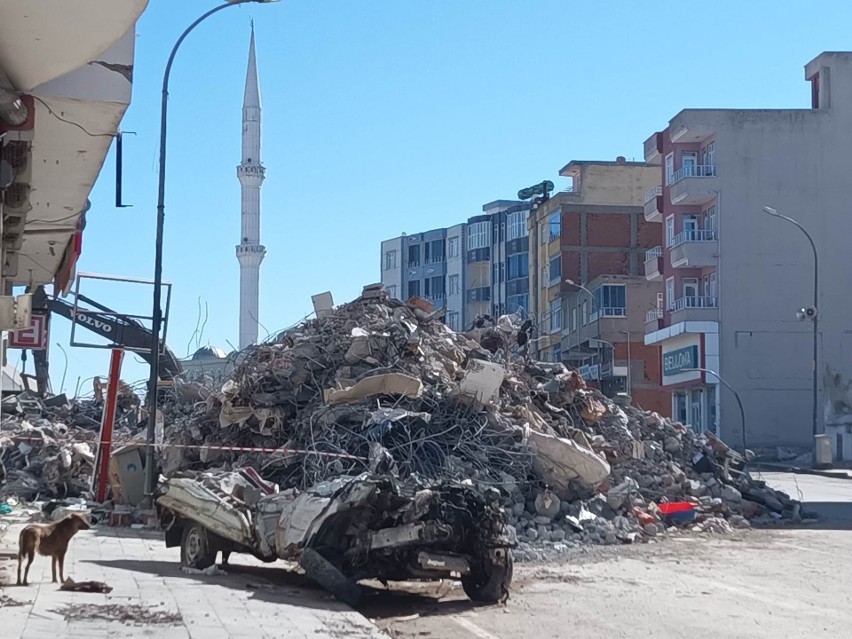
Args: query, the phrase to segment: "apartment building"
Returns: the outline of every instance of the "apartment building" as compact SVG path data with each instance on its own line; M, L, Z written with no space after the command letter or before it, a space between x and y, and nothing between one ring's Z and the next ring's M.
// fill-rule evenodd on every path
M742 429L735 396L720 387L713 375L691 369L704 368L718 372L742 397L748 421L746 430L748 445L809 445L812 435L812 324L796 319L795 310L811 305L814 293L814 260L808 239L794 226L762 211L767 205L798 221L812 237L820 258L819 339L819 371L826 365L848 376L852 369L852 300L838 280L852 272L852 254L847 247L852 234L848 161L852 141L852 52L824 52L805 66L805 78L810 84L811 109L684 109L662 130L645 141L645 160L660 164L658 179L645 196L644 219L663 225L659 243L646 254L646 278L664 285L664 297L659 307L648 311L645 343L662 347L663 386L672 391L673 416L698 428L714 430L729 442L741 442Z
M484 205L482 214L469 218L466 222L447 228L434 229L423 233L404 235L381 242L381 280L393 298L406 299L412 296L424 297L437 306L447 306L446 324L454 330L465 330L479 314L495 316L520 309L527 310L527 241L526 218L530 203L511 200L498 200Z
M530 244L530 297L536 317L539 335L535 342L539 358L564 363L579 368L589 382L610 394L628 390L640 392L643 406L669 414L669 399L659 386L659 349L644 347L642 325L646 310L655 307L663 284L642 281L646 250L658 242L660 224L645 220L643 204L646 191L658 182L660 168L643 162L629 162L621 156L614 161L573 161L560 170L560 175L571 179L571 187L547 200L529 220Z

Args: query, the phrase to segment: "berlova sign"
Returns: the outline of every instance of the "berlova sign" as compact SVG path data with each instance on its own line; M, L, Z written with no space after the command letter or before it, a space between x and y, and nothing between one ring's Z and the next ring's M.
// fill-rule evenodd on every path
M699 366L698 355L698 346L691 346L671 351L663 354L663 376L670 376L675 375L687 369L695 368Z

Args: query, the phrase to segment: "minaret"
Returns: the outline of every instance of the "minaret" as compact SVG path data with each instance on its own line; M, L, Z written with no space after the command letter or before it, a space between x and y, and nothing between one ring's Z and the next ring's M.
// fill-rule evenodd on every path
M266 250L260 242L260 190L265 177L265 170L261 161L261 103L255 51L254 26L252 22L250 45L242 115L242 159L237 168L237 174L241 187L241 242L236 248L236 255L240 265L240 299L239 348L243 349L258 342L259 272Z

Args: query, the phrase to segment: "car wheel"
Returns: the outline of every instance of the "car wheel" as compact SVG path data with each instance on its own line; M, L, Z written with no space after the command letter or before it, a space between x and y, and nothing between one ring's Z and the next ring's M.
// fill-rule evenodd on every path
M308 577L317 583L329 592L336 598L346 604L353 607L359 603L361 595L358 585L345 576L329 561L314 549L306 548L302 553L298 563L304 569Z
M495 603L505 601L508 597L513 574L513 558L510 549L496 549L491 552L470 574L462 577L462 585L465 592L472 601L486 603Z
M181 550L180 557L181 565L192 568L203 570L215 564L216 550L212 549L206 529L197 524L190 523L184 527L181 540Z

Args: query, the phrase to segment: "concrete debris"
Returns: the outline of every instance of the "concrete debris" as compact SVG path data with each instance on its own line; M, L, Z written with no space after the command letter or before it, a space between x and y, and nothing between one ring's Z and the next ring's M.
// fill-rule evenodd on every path
M178 613L156 610L140 605L104 604L82 604L76 602L52 611L58 614L63 615L66 621L98 619L121 622L127 625L141 626L164 625L179 625L183 623L183 617Z
M525 356L523 324L520 317L478 318L469 332L456 334L439 321L443 311L418 298L405 302L390 299L380 287L371 287L355 302L325 309L321 316L286 331L246 354L228 382L219 388L208 385L195 401L183 401L178 391L163 408L166 419L163 471L166 477L183 470L257 468L263 477L285 488L304 489L334 477L370 472L435 480L456 480L499 489L508 517L524 543L628 543L665 533L667 527L656 513L658 503L687 501L694 506L695 519L676 525L699 526L708 518L791 517L799 511L787 495L773 490L744 471L745 459L711 433L696 433L691 427L630 406L621 406L586 385L580 374L557 363L531 361ZM279 451L273 454L204 449L198 446L260 447Z
M96 399L68 399L64 394L43 399L26 392L3 399L0 429L0 459L6 470L6 483L0 486L0 497L14 495L27 501L39 499L90 496L104 401ZM122 384L119 394L114 435L114 448L119 446L144 430L145 422L140 399L127 384Z

